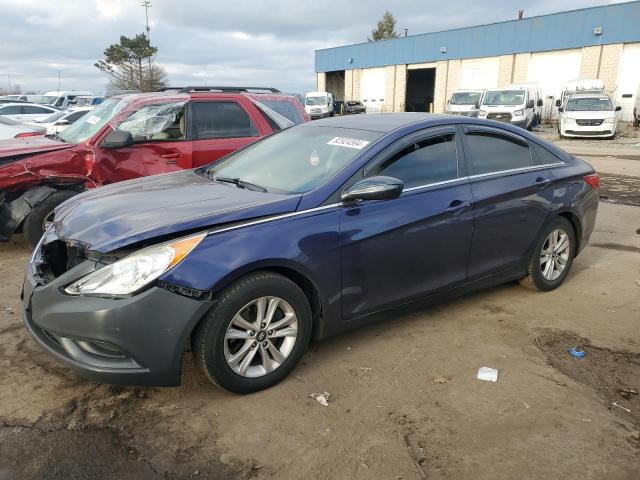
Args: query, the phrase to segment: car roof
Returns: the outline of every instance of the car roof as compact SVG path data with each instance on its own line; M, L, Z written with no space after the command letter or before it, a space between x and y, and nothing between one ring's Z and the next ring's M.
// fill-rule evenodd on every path
M184 99L185 101L188 99L225 97L223 98L236 97L243 97L250 96L254 98L296 98L291 95L283 93L264 93L248 92L228 91L224 92L218 91L200 91L180 92L176 89L168 89L164 91L115 95L112 98L120 99L126 97L130 98L131 102L142 100L161 100L169 98Z
M11 106L17 105L20 106L33 106L44 107L48 109L52 109L54 110L56 109L48 105L38 104L39 103L23 102L6 102L8 103L4 103L0 104L0 107Z
M367 130L387 133L402 127L418 122L427 122L424 124L435 123L439 120L456 118L457 117L435 114L409 112L411 113L375 113L371 114L354 116L350 115L317 120L301 125L304 126L321 126Z
M579 98L601 98L605 97L609 99L610 99L610 97L607 93L603 92L594 91L590 92L583 92L575 94L570 94L568 98L570 99Z

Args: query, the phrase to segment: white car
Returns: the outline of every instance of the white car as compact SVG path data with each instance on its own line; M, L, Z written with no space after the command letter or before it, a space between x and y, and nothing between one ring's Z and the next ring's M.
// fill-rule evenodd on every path
M44 135L46 132L45 128L28 125L0 116L0 140L27 137L38 135Z
M616 135L617 123L616 112L620 111L621 107L614 107L610 98L607 94L600 92L598 93L586 93L574 94L565 98L564 105L558 108L559 113L558 132L561 137L601 137L612 138Z
M24 103L5 103L0 105L0 115L19 122L24 122L31 121L42 118L58 111L57 109L44 105Z
M89 111L93 110L93 107L80 107L73 110L67 111L59 111L39 120L28 122L28 124L46 128L47 134L59 133L82 117Z

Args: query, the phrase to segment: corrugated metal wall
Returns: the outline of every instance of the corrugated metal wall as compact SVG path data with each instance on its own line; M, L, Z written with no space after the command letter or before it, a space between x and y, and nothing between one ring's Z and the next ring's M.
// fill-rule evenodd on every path
M405 37L393 40L345 46L315 51L316 71L321 72L402 64L408 64L453 59L488 57L514 53L547 51L576 48L593 45L635 42L640 42L640 1L589 8L493 24ZM593 33L594 27L602 27L602 35L596 37ZM441 47L446 47L446 53L441 53Z

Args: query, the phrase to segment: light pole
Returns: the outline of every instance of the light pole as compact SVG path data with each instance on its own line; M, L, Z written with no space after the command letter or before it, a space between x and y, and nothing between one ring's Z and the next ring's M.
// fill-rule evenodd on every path
M149 20L148 11L152 6L152 4L150 0L143 0L141 4L141 6L145 7L146 24L146 28L147 38L150 43L150 31Z

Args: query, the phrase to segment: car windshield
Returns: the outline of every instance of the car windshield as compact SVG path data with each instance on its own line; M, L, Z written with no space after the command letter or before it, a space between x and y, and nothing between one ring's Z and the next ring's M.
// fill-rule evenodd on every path
M525 90L501 90L499 91L489 91L485 93L482 104L490 106L514 106L523 105L525 102Z
M613 106L611 100L606 97L595 97L593 98L572 98L568 100L566 110L569 111L613 111Z
M56 111L48 116L38 120L36 120L36 122L41 123L51 123L56 121L66 115L69 112Z
M361 102L357 101L348 101L346 102L348 106L357 106L361 105Z
M104 102L89 113L58 134L58 138L68 143L79 144L90 138L118 113L119 113L126 104L125 98L113 98Z
M310 191L322 185L344 167L365 148L380 137L381 133L362 130L306 126L296 126L272 135L209 166L198 171L209 178L223 182L259 186L271 192L285 194L297 194Z
M450 102L451 105L473 105L480 100L481 94L480 92L456 92L452 94Z
M306 97L306 105L313 106L322 106L327 104L327 97L315 96L317 97Z

